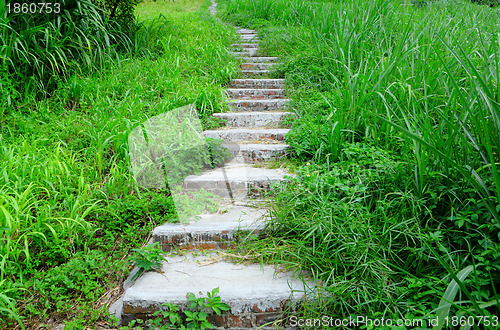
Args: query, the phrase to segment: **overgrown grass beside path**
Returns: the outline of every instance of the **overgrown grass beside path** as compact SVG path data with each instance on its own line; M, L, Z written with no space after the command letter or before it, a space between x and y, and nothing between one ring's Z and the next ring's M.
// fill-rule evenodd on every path
M417 5L402 6L399 0L377 0L373 1L225 0L219 8L224 19L244 27L257 29L262 39L261 46L268 56L280 56L284 62L277 70L286 77L293 110L299 115L287 139L295 158L299 160L298 175L277 197L267 239L248 244L246 248L269 261L283 263L300 272L312 272L329 294L305 306L303 317L327 315L338 318L361 315L371 318L428 318L437 316L438 306L448 286L460 271L471 266L475 270L459 282L460 294L455 297L448 291L445 298L455 302L448 316L499 316L500 294L500 170L500 10L459 0L421 1Z

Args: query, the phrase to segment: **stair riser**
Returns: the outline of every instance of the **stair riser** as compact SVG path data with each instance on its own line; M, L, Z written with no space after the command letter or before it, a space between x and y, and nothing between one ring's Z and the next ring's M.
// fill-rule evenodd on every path
M246 163L254 163L273 160L275 159L279 159L284 157L288 154L286 150L262 150L258 151L246 150L241 150L240 153Z
M230 86L232 88L237 88L260 89L278 89L284 87L285 83L284 84L284 79L235 79Z
M207 316L207 321L216 327L214 329L261 329L265 330L270 329L277 329L274 327L265 326L275 321L282 320L281 322L287 323L283 315L296 311L300 308L300 298L293 299L281 297L266 297L261 301L257 298L239 299L231 300L224 297L223 302L228 304L231 309L220 316L213 314ZM139 318L143 320L154 319L153 313L159 310L162 303L168 302L178 306L180 311L191 310L188 306L187 300L175 300L169 299L168 301L144 302L137 303L136 301L124 301L123 308L123 312L122 325L128 325L131 321ZM195 296L200 296L197 292ZM295 294L300 297L300 294Z
M165 235L157 235L153 236L153 242L159 242L161 247L164 252L169 252L175 249L186 250L209 250L222 249L224 250L234 246L234 240L242 233L249 231L224 231L217 233L210 232L200 233L189 233ZM262 230L260 229L250 231L254 235L259 235Z
M234 101L229 103L229 107L234 111L279 111L284 109L289 102L288 100L284 99L278 99L272 102L256 101L245 100L241 101Z
M226 126L237 127L259 127L271 125L276 125L280 123L283 119L290 115L290 113L283 112L285 113L251 113L243 115L239 115L236 113L219 113L213 114L214 117L224 119Z
M228 89L227 92L229 97L233 99L280 99L284 97L284 92L280 89Z

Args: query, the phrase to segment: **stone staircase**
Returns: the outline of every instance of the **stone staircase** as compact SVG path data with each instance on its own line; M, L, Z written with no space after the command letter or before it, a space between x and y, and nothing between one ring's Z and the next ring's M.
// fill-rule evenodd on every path
M218 287L220 298L232 308L220 316L210 315L208 320L218 328L242 329L262 327L274 329L303 299L306 288L303 282L294 278L290 272L276 272L275 266L255 264L236 264L225 260L223 250L236 244L239 236L247 234L258 235L264 228L267 211L257 200L264 198L272 183L286 180L287 173L280 169L265 168L265 161L285 156L287 147L284 141L288 129L280 127L281 120L293 114L284 110L288 101L283 90L284 79L266 79L278 59L274 57L259 57L258 38L256 31L238 28L236 32L241 36L242 43L233 45L235 55L242 59L242 76L252 78L234 79L227 91L231 112L213 114L226 121L224 127L203 132L204 136L223 140L235 157L223 167L187 177L184 182L184 190L189 191L206 190L222 198L222 208L216 213L200 215L187 223L165 224L154 229L152 241L159 242L164 251L185 251L169 255L160 272L146 272L133 283L129 279L124 285L125 292L110 310L125 324L136 318L147 318L164 303L174 303L185 309L187 305L186 293L192 292L198 295ZM264 166L256 167L256 162Z

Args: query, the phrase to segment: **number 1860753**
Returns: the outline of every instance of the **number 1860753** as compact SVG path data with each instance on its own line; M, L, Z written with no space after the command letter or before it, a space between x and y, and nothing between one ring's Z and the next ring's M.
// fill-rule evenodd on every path
M14 2L6 4L6 10L8 14L14 13L15 14L37 14L35 13L44 14L50 14L54 13L57 14L61 12L61 7L60 3L56 3L42 2L34 3L32 2L30 3Z

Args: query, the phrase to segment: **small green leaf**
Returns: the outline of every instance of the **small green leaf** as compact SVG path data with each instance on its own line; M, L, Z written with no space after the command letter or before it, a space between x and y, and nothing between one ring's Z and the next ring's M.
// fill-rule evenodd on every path
M230 306L225 303L221 303L219 304L218 305L218 306L221 310L226 311L230 310L231 308Z

